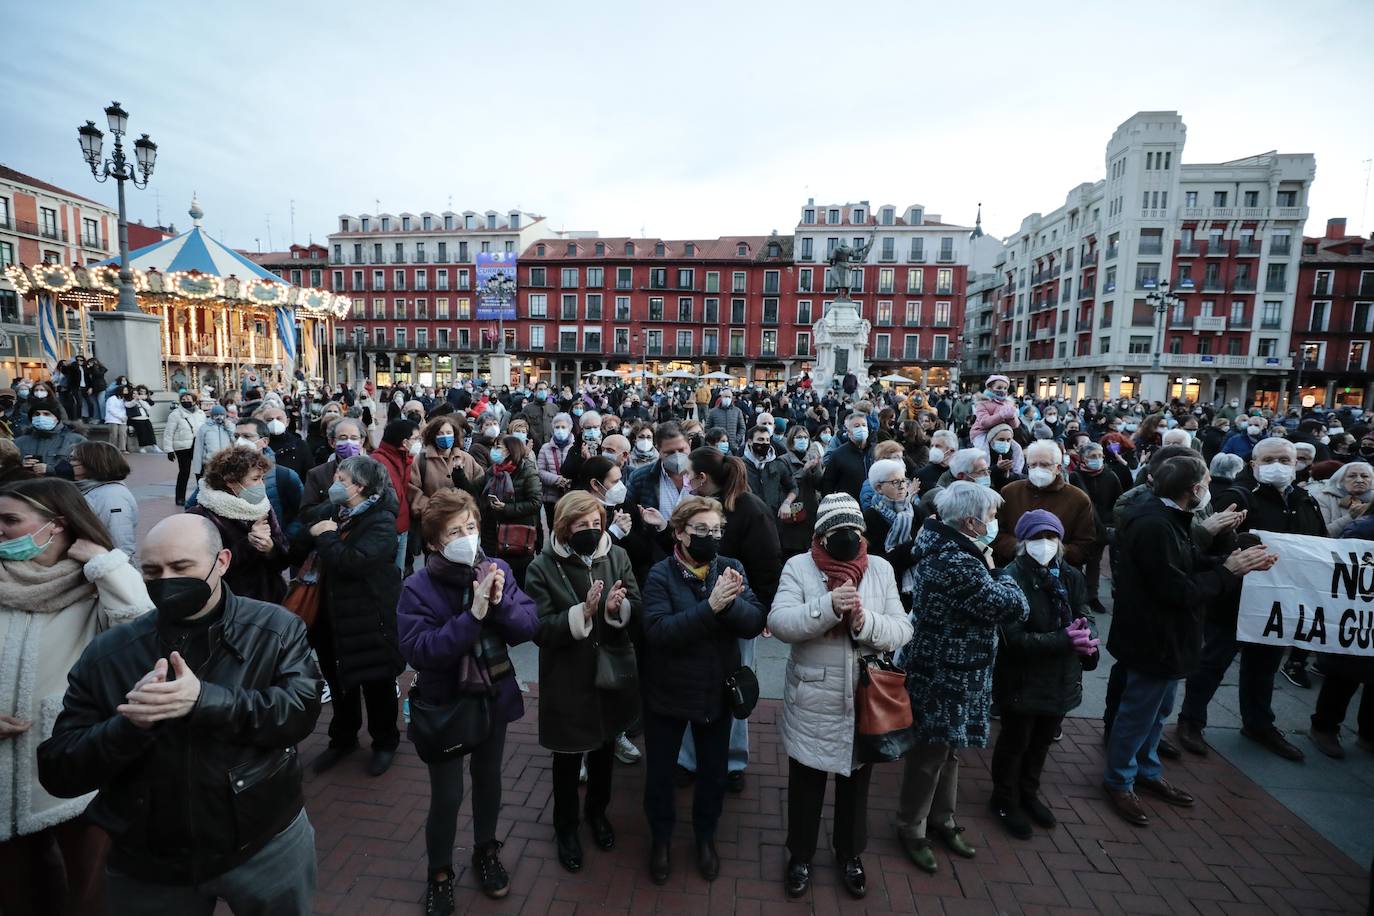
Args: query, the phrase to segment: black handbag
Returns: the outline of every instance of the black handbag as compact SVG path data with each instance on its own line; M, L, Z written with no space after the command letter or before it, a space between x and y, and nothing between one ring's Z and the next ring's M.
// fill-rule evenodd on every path
M480 694L463 694L453 701L445 704L432 704L425 701L418 680L410 692L410 737L421 760L427 764L434 764L466 755L490 736L492 728L491 697Z
M757 677L753 669L748 666L740 666L725 679L726 699L734 718L741 720L747 719L757 704L760 693Z
M596 688L608 690L622 690L634 688L638 683L637 657L632 643L627 642L623 644L597 644L596 672L594 682Z

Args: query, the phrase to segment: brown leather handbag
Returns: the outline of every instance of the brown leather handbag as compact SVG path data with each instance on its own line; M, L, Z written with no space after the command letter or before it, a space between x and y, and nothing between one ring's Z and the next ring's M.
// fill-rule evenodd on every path
M855 753L858 760L865 763L891 762L900 759L914 747L915 739L910 698L906 688L906 672L885 658L870 655L859 658L859 682L855 695Z
M534 526L514 523L499 524L497 531L497 556L504 558L525 558L534 556L537 531Z
M296 577L291 580L286 596L282 599L282 606L302 619L308 629L312 627L318 615L321 601L321 589L318 572L318 555L312 552L301 566Z

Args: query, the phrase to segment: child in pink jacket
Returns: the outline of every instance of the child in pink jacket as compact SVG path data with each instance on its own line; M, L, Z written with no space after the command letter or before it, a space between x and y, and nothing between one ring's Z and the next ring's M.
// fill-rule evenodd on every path
M1010 380L1004 375L993 375L988 378L986 392L975 400L974 409L975 418L970 431L970 440L975 447L985 447L987 434L994 426L1005 423L1015 429L1021 424L1014 403L1009 397Z

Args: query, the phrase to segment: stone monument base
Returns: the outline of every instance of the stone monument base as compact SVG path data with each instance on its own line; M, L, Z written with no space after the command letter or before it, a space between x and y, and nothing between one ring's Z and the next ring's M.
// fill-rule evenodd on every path
M118 376L125 375L133 385L144 384L152 391L163 390L161 331L162 320L158 316L112 311L92 311L89 316L93 326L94 354L107 369L107 379L112 381Z
M1140 389L1137 395L1139 400L1150 401L1166 402L1170 376L1168 372L1151 372L1142 372L1140 379Z

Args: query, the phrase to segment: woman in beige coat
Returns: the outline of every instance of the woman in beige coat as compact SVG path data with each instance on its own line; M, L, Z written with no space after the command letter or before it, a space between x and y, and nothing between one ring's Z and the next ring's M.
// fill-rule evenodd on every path
M863 536L865 522L857 501L847 494L830 494L819 503L811 551L791 557L784 568L768 622L772 635L791 645L784 690L782 738L789 759L788 846L790 857L784 881L788 897L802 897L809 885L828 773L836 776L833 841L844 887L858 899L866 894L866 878L860 858L867 840L867 800L871 767L854 760L855 696L861 655L894 652L910 640L913 628L901 603L892 567L885 559L869 555Z
M480 495L485 479L485 472L473 457L461 448L460 430L455 419L448 415L440 415L427 423L421 432L423 450L411 464L407 485L407 491L412 517L412 526L417 525L430 498L442 488L457 487L475 496Z

